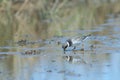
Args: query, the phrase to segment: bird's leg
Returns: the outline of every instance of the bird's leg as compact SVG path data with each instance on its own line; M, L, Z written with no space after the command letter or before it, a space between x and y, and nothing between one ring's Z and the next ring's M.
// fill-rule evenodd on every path
M84 48L84 44L82 44L82 48Z
M79 50L84 51L84 44L82 44L82 48Z

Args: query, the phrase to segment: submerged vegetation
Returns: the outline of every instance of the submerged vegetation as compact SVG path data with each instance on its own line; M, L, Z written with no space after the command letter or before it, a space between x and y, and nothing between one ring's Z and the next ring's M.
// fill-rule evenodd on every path
M80 29L89 28L89 29L96 25L103 23L105 22L103 21L107 18L106 15L120 12L120 1L118 0L113 1L113 0L90 0L0 0L0 33L1 41L7 40L11 39L15 41L19 40L20 39L26 39L26 36L22 36L25 35L31 35L32 37L32 38L28 36L29 39L33 40L40 39L45 39L46 37L57 36L62 36L62 30L75 30ZM3 45L6 44L1 42L1 45ZM88 27L83 27L86 26Z

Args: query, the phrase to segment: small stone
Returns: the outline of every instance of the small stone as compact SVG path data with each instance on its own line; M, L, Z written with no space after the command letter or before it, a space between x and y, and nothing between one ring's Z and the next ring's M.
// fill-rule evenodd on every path
M83 47L81 50L82 51L84 51Z
M48 70L47 72L52 72L52 70Z
M65 70L62 70L57 73L65 73Z

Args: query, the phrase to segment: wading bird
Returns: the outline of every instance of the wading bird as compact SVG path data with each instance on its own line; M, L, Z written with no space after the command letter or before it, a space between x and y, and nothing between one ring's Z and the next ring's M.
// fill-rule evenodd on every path
M90 34L82 37L78 37L71 39L67 39L66 41L62 46L62 47L64 51L69 47L73 47L73 50L75 50L77 45L79 45L80 44L90 36L92 35Z

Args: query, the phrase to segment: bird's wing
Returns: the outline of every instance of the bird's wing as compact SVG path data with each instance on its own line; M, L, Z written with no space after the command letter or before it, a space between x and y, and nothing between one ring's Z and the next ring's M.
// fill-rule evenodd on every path
M87 39L88 38L90 37L88 36L92 36L90 34L85 36L80 37L76 37L72 39L73 44L80 43Z

